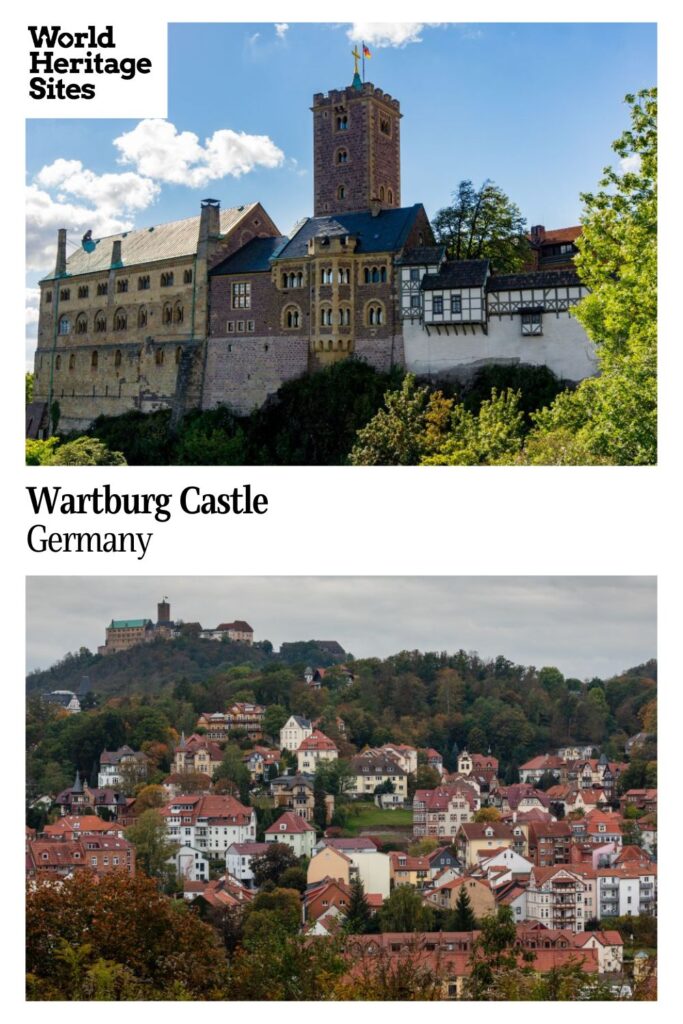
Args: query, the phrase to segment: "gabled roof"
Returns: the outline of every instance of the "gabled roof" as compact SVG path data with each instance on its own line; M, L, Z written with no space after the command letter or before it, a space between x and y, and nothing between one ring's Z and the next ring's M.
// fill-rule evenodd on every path
M112 620L109 627L111 629L138 628L145 628L150 627L153 625L150 619L128 619L126 620Z
M329 751L337 750L336 743L319 730L315 729L311 734L302 741L298 748L298 752L327 750Z
M253 239L233 254L229 256L210 271L210 276L221 276L233 274L260 272L268 272L270 268L270 261L289 240L287 236L266 237Z
M265 834L301 834L307 832L311 832L315 833L315 828L306 821L299 815L291 811L287 811L280 816L274 823L265 830Z
M479 260L461 260L448 262L441 269L438 274L424 275L421 286L424 291L446 288L477 287L484 287L489 273L489 262L486 258Z
M354 236L357 240L355 253L399 252L403 247L420 211L425 212L421 203L410 207L386 210L381 210L376 217L369 210L308 218L302 224L300 228L276 258L281 259L301 258L307 255L309 240L315 237L337 237L345 235Z
M95 249L89 253L80 247L69 255L66 266L68 276L110 270L113 242L121 241L121 266L127 267L184 256L191 256L196 253L199 233L200 217L195 216L181 220L120 233L98 239ZM238 207L222 209L220 213L220 231L223 236L230 231L256 207L255 203Z

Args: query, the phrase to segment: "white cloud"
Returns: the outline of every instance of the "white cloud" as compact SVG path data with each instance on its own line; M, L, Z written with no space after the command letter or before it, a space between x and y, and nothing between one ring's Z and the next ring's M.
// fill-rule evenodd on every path
M35 183L47 189L59 189L58 201L64 202L67 194L89 201L98 207L100 211L119 212L146 209L158 196L161 188L155 182L132 172L98 174L83 167L80 161L58 159L51 164L43 167L35 177Z
M38 322L39 316L40 288L28 287L25 290L25 321L27 326Z
M641 163L641 158L639 154L635 153L620 159L620 165L622 173L637 173L640 171Z
M132 229L133 223L131 218L106 207L94 207L68 202L60 201L34 183L29 185L26 192L26 269L42 272L50 271L54 264L58 228L66 228L68 233L79 238L88 228L92 229L94 237L98 237Z
M134 165L139 174L159 181L185 185L195 188L204 186L207 182L227 176L239 177L257 167L274 168L283 165L284 155L268 136L248 134L227 129L216 130L201 146L197 134L188 131L179 132L172 123L159 119L144 119L133 130L115 138L114 143L120 153L119 163Z
M275 28L276 34L279 39L284 39L289 28L289 24L285 23L276 23Z
M378 48L389 47L404 47L408 44L423 41L420 34L426 23L399 23L353 23L347 34L348 38L354 42L364 42L369 45L373 45Z

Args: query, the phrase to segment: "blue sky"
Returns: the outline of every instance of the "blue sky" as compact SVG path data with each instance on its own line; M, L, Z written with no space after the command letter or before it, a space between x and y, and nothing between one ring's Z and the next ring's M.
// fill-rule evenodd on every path
M558 227L577 223L581 211L580 192L594 188L604 164L614 161L610 145L627 125L624 95L656 83L656 27L648 24L544 24L359 25L355 24L186 24L169 26L169 120L175 127L116 120L37 120L27 122L28 213L27 357L35 339L35 284L52 263L57 226L67 226L74 243L88 226L95 235L194 215L203 196L216 196L225 207L260 200L283 233L312 211L312 142L310 106L313 94L350 84L353 72L352 37L365 37L374 55L366 64L366 77L400 100L402 113L402 198L404 205L422 201L430 216L446 203L461 178L492 179L517 202L528 222Z

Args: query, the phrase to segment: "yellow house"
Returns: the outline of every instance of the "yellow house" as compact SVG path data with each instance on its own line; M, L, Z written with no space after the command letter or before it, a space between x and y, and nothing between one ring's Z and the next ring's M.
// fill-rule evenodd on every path
M494 822L473 822L462 824L457 833L455 843L460 861L468 868L472 867L478 863L480 855L504 848L512 848L524 856L528 848L525 832L523 828L517 824L510 825L498 821Z
M431 866L428 856L412 856L400 851L389 851L392 885L407 884L417 888L423 888L431 878Z
M475 917L479 919L488 914L494 913L496 908L496 902L492 891L487 881L465 876L450 881L436 889L425 897L426 901L434 906L444 909L455 909L461 888L464 887L469 898L471 907Z
M307 881L308 885L319 882L328 877L349 884L352 862L343 852L336 850L331 847L325 846L311 858L307 871Z

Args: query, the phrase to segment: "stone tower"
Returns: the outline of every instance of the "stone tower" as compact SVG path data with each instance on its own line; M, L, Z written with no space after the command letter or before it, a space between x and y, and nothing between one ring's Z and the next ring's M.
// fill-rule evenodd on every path
M356 76L354 84L342 90L332 90L327 94L315 94L313 102L314 162L314 216L322 216L373 208L388 209L400 207L400 102L368 82L364 83Z

